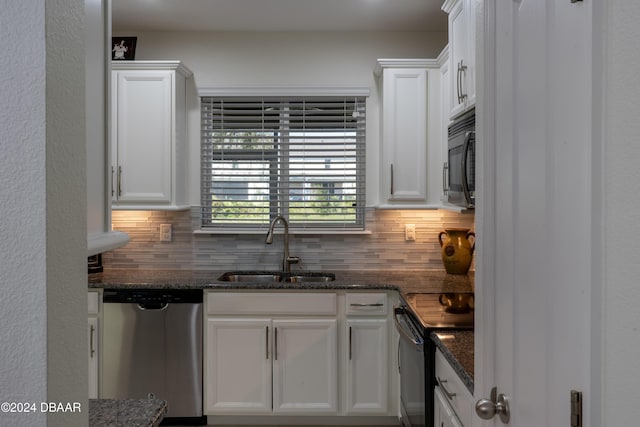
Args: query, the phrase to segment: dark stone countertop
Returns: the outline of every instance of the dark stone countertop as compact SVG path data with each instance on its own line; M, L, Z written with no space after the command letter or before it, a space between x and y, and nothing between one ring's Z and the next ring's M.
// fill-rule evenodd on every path
M397 290L404 293L415 293L466 292L473 291L473 274L461 276L448 274L440 270L408 271L331 271L336 277L335 281L325 282L290 283L286 282L256 283L235 283L217 280L225 271L153 270L131 270L105 269L103 273L89 274L89 289L111 288L191 289L223 290L227 289L276 290L303 290L376 289Z
M474 332L470 330L445 330L447 331L431 332L431 338L466 386L472 395L474 391Z
M155 427L159 426L167 411L167 402L157 399L89 399L89 427Z

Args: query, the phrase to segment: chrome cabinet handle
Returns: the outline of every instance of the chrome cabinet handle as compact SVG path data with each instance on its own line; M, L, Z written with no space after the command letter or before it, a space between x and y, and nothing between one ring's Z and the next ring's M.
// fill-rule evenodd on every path
M440 385L441 389L445 395L449 400L453 400L453 399L456 395L456 393L452 393L448 391L444 385L446 382L447 384L447 380L443 380L438 376L436 377L439 385Z
M462 93L462 83L463 75L467 68L467 66L463 64L463 60L461 60L458 65L457 75L458 93L458 103L463 103L467 96L467 94Z
M383 303L350 303L350 306L357 307L380 307L384 305Z
M90 358L94 358L95 351L94 346L94 341L95 327L92 325L90 325Z
M391 164L390 167L390 194L393 195L394 193L394 171L393 164Z
M277 355L278 355L277 349L278 351L278 329L276 328L274 328L274 346L273 350L274 354L274 360L276 360L278 359Z
M122 167L120 166L118 166L118 177L117 182L118 192L118 196L121 196L122 194Z
M352 327L349 327L349 360L352 360Z
M265 338L266 336L265 343L265 358L268 359L269 359L269 326L266 326L266 331Z
M115 192L114 177L115 171L113 166L111 166L111 194L112 198L115 194Z
M444 162L443 165L442 182L442 186L443 194L446 196L448 193L449 188L448 181L448 171L449 167L448 162Z

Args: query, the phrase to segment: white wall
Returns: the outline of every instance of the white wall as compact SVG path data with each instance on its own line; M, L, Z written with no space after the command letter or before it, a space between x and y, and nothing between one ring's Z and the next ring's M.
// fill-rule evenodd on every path
M0 402L37 402L38 413L20 414L0 413L0 425L87 425L86 246L86 208L84 134L84 60L83 35L84 3L80 0L26 0L18 2L2 0L0 19L0 34L6 46L0 80L0 183L0 268L2 296L0 306ZM81 402L84 413L48 415L39 411L41 402Z
M640 119L640 86L638 80L640 73L640 56L638 52L640 3L617 0L607 0L599 11L603 18L608 37L604 40L605 53L605 76L603 96L605 126L603 138L604 173L603 262L604 283L602 291L603 341L602 346L603 418L608 426L626 426L637 425L640 418L640 369L638 358L640 351L640 227Z
M198 88L219 87L365 87L370 89L370 97L367 104L367 205L377 204L379 156L378 124L378 91L373 73L373 68L378 58L436 58L447 42L447 33L442 32L238 32L143 32L113 35L137 35L136 60L182 60L194 73L193 84ZM194 88L190 95L189 141L190 175L189 188L197 190L190 193L189 202L193 205L200 205L199 180L200 118L197 95Z

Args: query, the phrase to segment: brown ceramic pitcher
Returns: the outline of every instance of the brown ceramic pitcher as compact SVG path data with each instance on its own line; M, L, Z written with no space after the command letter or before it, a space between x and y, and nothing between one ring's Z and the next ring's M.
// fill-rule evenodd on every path
M467 274L471 264L475 245L475 233L463 228L451 228L439 233L438 237L441 248L442 257L446 272L450 274Z

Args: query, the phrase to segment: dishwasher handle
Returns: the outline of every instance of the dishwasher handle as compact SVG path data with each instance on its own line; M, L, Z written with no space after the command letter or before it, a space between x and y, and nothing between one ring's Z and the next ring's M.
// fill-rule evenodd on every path
M145 302L143 303L137 303L137 308L142 311L163 311L167 309L169 305L169 303L165 302Z

